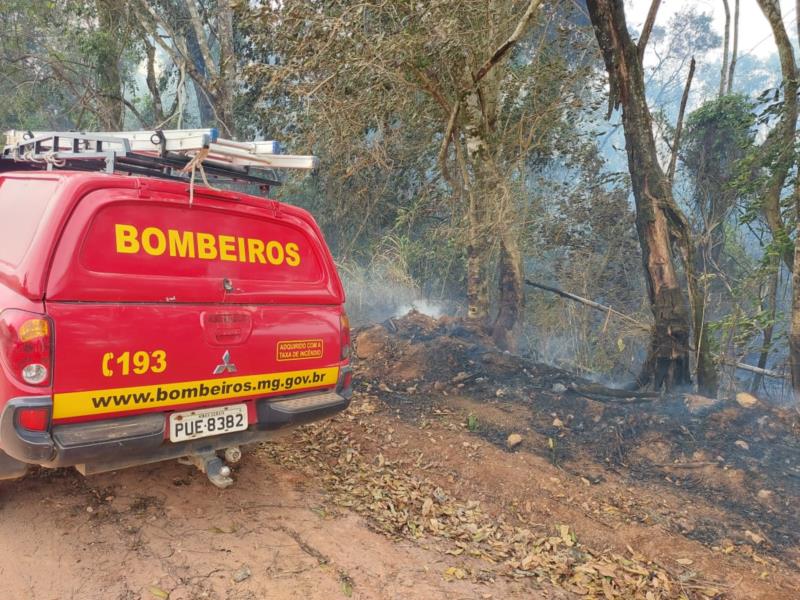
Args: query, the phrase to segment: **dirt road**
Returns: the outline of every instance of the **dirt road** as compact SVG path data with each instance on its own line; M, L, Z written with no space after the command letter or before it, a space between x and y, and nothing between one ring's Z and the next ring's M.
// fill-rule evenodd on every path
M304 474L280 467L259 452L249 452L237 472L236 486L220 492L192 468L172 462L84 479L72 471L40 472L21 482L0 482L0 589L2 598L46 600L87 599L213 599L456 598L515 597L523 585L503 581L492 587L466 580L446 580L442 575L450 564L443 555L412 543L396 543L372 531L364 518L328 507L318 482Z

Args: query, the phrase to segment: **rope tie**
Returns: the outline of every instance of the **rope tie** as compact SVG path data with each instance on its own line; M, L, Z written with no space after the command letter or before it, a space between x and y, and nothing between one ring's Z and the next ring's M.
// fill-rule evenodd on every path
M54 150L51 150L44 154L44 162L45 162L59 168L66 166L66 160L62 159L57 159L56 154Z
M196 170L199 170L202 180L206 187L217 192L217 188L213 187L208 181L202 163L208 156L210 151L207 147L198 151L193 157L181 170L182 173L191 172L189 192L189 206L193 206L194 187Z
M66 166L66 160L56 158L56 151L51 149L41 156L43 158L37 158L34 154L33 149L29 149L20 154L18 146L14 150L12 157L15 162L30 162L38 164L50 164L59 168Z

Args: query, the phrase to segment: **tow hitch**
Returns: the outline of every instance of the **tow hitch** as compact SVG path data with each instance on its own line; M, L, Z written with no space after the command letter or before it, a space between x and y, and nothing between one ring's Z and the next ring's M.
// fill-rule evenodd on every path
M224 489L230 486L233 482L231 476L231 469L215 452L210 451L191 455L177 460L182 464L191 465L196 466L200 471L206 474L210 482L219 488ZM237 462L242 458L241 450L237 447L232 447L225 449L224 454L225 461L232 464Z

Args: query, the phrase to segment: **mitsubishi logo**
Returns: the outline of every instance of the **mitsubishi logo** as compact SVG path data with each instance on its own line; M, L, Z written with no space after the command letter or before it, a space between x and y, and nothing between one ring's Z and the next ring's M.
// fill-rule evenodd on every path
M230 353L227 349L222 356L222 363L216 366L213 372L214 375L218 375L227 372L231 373L235 373L237 370L236 366L230 360Z

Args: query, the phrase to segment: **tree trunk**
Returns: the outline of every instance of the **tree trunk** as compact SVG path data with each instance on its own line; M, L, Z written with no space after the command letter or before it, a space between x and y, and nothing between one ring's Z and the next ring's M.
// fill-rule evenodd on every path
M120 45L126 42L120 39L121 31L121 7L112 0L96 0L96 6L100 30L105 34L105 38L98 47L97 56L97 68L99 99L101 107L99 117L100 127L106 130L119 131L123 129L124 105L122 99L122 77L120 71Z
M733 24L733 43L727 81L726 94L731 94L733 85L738 52L738 47L740 0L735 0L735 4Z
M495 342L500 348L512 351L517 350L519 332L524 304L524 279L522 263L522 257L518 242L518 236L514 230L501 235L500 244L499 271L499 291L498 312L492 328L492 336Z
M795 403L800 407L800 236L800 216L796 223L796 233L794 253L794 268L792 272L792 305L789 336L789 362ZM800 177L795 177L794 192L795 210L800 209Z
M196 79L192 79L192 86L194 90L198 108L200 127L207 127L212 125L215 119L214 112L207 94ZM197 73L205 80L208 76L208 71L195 33L193 29L187 29L186 34L186 44L188 52L188 58L192 63Z
M623 0L588 0L587 6L609 75L611 106L621 107L629 169L636 206L636 220L649 298L654 316L654 326L647 358L638 381L640 385L670 388L690 383L689 350L690 320L686 302L676 273L670 239L672 228L686 228L685 220L675 205L668 182L658 162L650 115L646 100L643 72L636 45L631 40L625 20ZM676 237L688 240L688 231L678 231Z
M146 84L151 95L153 111L153 121L152 126L157 126L165 121L165 117L162 99L155 70L156 50L155 46L153 45L143 36L144 40L146 59ZM178 89L175 93L179 93Z
M777 310L777 297L780 272L780 261L772 257L771 262L772 271L769 277L768 287L765 299L761 301L760 309L768 311L769 321L762 331L762 346L757 365L759 369L766 369L770 349L774 330L774 322ZM751 385L751 392L755 393L761 384L763 377L763 373L756 373L753 378Z
M788 174L795 161L795 152L794 147L796 126L798 117L798 89L797 70L793 51L777 0L756 0L770 25L779 53L784 91L784 105L780 121L769 135L764 145L768 155L772 155L771 175L764 193L763 206L764 215L774 240L788 269L793 271L795 259L789 234L782 218L780 200Z
M488 326L489 310L488 265L491 259L492 245L490 241L491 222L490 197L498 191L491 186L494 174L488 164L490 158L483 112L478 90L474 90L465 97L465 120L464 133L468 165L462 166L462 176L465 180L468 196L467 292L468 306L468 318L484 326Z
M721 97L725 94L726 88L726 78L728 74L729 46L731 18L728 0L722 0L725 13L725 22L723 46L723 58L720 75L719 92L717 97Z
M218 4L217 34L219 41L219 74L216 93L217 103L217 110L221 128L227 136L235 138L236 134L234 108L234 98L236 79L236 58L234 50L233 8L230 0L221 0Z

